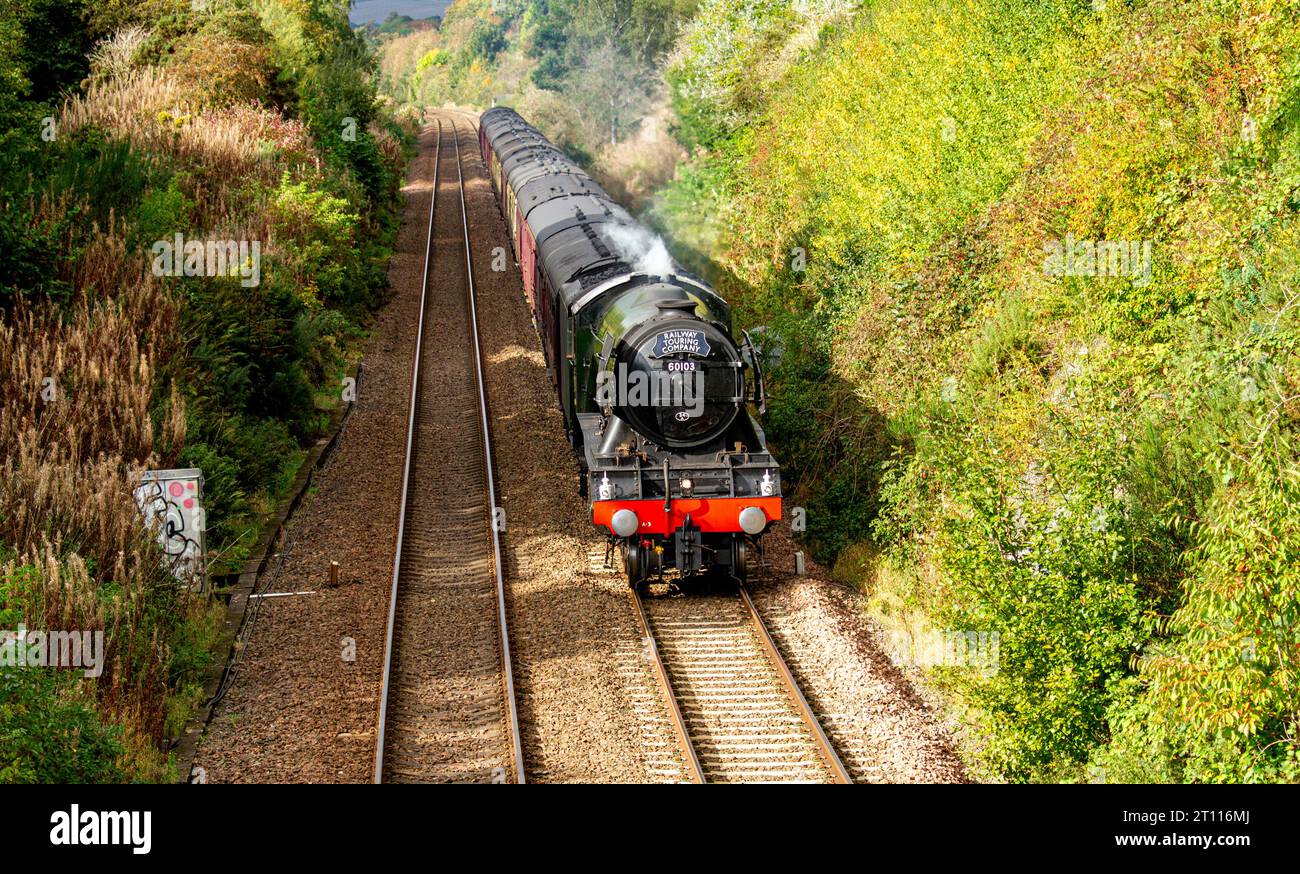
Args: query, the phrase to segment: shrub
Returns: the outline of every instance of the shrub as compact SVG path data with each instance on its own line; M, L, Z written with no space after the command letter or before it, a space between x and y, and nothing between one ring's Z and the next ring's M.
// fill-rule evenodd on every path
M178 177L172 176L164 187L154 187L142 198L137 209L133 239L134 247L147 252L154 241L171 238L178 230L192 227L191 216L196 205L181 190Z
M791 36L799 16L788 0L749 0L739 3L722 0L705 0L695 17L685 29L668 69L668 79L673 89L673 106L681 123L680 135L685 146L719 146L738 128L755 121L765 101L764 90L785 72L782 67L772 68L775 60L781 58L780 49Z
M66 89L74 87L85 75L88 69L87 55L91 44L81 20L85 5L82 0L9 0L9 14L21 33L16 60L24 78L30 83L29 98L40 103L52 102Z
M294 183L286 173L270 201L271 226L275 242L282 255L282 264L297 287L302 305L309 310L319 309L323 301L332 305L352 303L354 291L348 280L355 275L354 252L354 236L359 216L349 211L347 201L311 187L306 181Z
M1061 761L1084 762L1092 746L1106 738L1106 714L1115 686L1127 673L1129 658L1143 640L1141 585L1134 554L1151 534L1129 503L1123 489L1124 448L1101 422L1075 421L1040 461L1013 460L975 424L933 419L924 427L932 453L925 459L926 476L936 479L950 510L935 519L934 549L947 581L930 605L936 619L947 629L995 633L1001 638L997 673L989 679L972 672L954 672L949 681L986 713L980 727L986 739L981 754L993 773L1012 779L1038 778Z
M1182 506L1175 520L1191 544L1179 563L1184 578L1165 620L1143 654L1134 695L1115 706L1115 748L1098 752L1096 760L1115 779L1156 778L1205 782L1275 782L1300 780L1300 751L1297 747L1297 685L1300 681L1300 578L1296 550L1300 540L1300 457L1295 440L1300 419L1294 371L1300 324L1293 311L1292 294L1297 267L1293 244L1297 231L1294 219L1273 231L1273 247L1262 254L1240 297L1197 320L1197 339L1177 362L1177 371L1196 388L1183 415L1202 424L1183 433L1181 451L1200 473L1200 500Z
M99 80L106 80L129 74L137 66L137 59L149 38L149 32L144 26L134 25L119 30L98 43L90 56L92 77Z
M102 723L92 703L76 692L76 682L71 675L40 668L0 669L0 784L60 783L65 784L125 782L126 776L116 763L124 754L119 728Z
M71 289L68 283L60 278L71 254L61 245L67 240L74 217L66 213L58 217L38 216L29 208L6 204L0 212L0 312L10 309L21 293L35 300L65 302L71 297Z
M246 12L248 18L238 20L249 25L232 33L219 24L206 25L200 32L186 40L174 54L171 65L180 81L198 93L201 105L219 107L268 97L278 72L272 64L268 36L257 25L256 17Z
M92 222L104 227L110 226L115 217L128 216L135 210L145 192L161 175L157 160L147 154L134 149L128 141L109 138L99 131L82 130L66 147L61 160L49 178L48 189L52 200L61 193L74 192L86 203L85 211L77 210L77 218L87 226Z

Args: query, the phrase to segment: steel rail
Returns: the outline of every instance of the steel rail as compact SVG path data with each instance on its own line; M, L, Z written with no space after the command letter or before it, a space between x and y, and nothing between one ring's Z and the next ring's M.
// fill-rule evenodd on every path
M674 692L664 663L644 609L637 587L628 587L636 617L641 629L643 642L648 648L648 652L661 690L668 707L670 720L688 768L691 783L701 784L707 782L696 750L690 738L688 728Z
M798 713L835 784L851 784L853 780L821 725L753 602L745 586L741 584L737 589L752 629L761 645L765 658L774 670L787 697ZM661 654L641 596L635 587L629 587L633 607L660 689L663 694L677 740L686 757L692 783L709 783L702 766L665 663Z
M837 784L851 784L853 780L821 725L752 600L744 583L737 587L747 614L768 659L781 681L789 698L812 736L820 754ZM636 587L628 587L633 607L659 685L667 705L674 732L686 762L691 782L704 784L707 780L661 654L639 592ZM502 637L505 641L504 601L498 552L498 586ZM471 317L475 326L475 347L478 352L477 322L474 310L472 269L471 265L470 290ZM503 646L507 680L509 685L508 643ZM465 237L467 263L471 260L467 222ZM459 113L465 116L473 131L479 127L473 117L466 113ZM487 439L486 401L484 402L484 434ZM458 173L460 168L459 138L456 139ZM461 182L462 215L464 220L464 186ZM493 529L494 546L499 549L495 525ZM514 734L517 742L519 736L517 722ZM489 489L492 494L492 481L489 469ZM487 456L490 469L490 441ZM481 359L476 353L476 360L481 368ZM518 776L522 783L522 769Z
M430 262L432 250L434 217L437 199L442 142L442 121L437 120L437 142L431 186L431 195L414 359L412 372L405 454L398 518L397 537L390 594L378 720L374 775L374 783L382 783L387 710L390 688L397 599L406 521L416 423Z
M782 680L788 696L799 712L800 716L812 735L826 764L830 768L836 784L852 784L852 779L813 711L756 608L743 582L737 587L748 614L771 663Z
M494 555L497 607L505 701L512 742L516 782L523 785L526 781L523 759L521 735L515 691L508 629L502 555L497 517L498 508L493 470L493 458L488 409L476 308L476 296L459 137L454 120L451 124L455 146L461 212L464 235L467 276L467 293L473 343L475 368L484 446L484 464L488 489L490 526Z

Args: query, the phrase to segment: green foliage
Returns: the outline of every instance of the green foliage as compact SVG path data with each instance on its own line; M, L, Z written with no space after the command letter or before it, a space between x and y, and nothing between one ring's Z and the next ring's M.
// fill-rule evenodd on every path
M70 284L59 278L61 269L73 256L64 245L75 216L68 214L56 220L38 219L29 209L15 205L0 212L0 311L7 310L20 293L34 298L63 302L70 296Z
M42 103L54 101L65 89L74 88L89 69L86 57L90 44L81 20L85 5L81 0L9 0L5 14L16 27L8 29L12 37L20 33L15 60L23 77L30 85L25 91L31 100Z
M464 50L469 61L480 59L488 64L495 61L498 54L505 50L507 46L505 22L481 20L475 24Z
M325 385L332 393L338 382L329 383L329 378L335 375L340 363L345 360L346 345L361 338L363 333L345 314L337 310L322 308L300 314L297 331L304 346L308 351L308 358L304 363L310 382L316 386Z
M67 302L72 291L66 275L80 255L82 242L96 225L103 229L130 216L145 195L164 174L156 160L133 149L125 141L108 138L101 132L90 130L64 141L47 144L40 153L25 158L27 177L0 179L0 193L9 187L8 206L0 216L0 310L21 292L34 299ZM74 192L81 197L65 210L40 210L33 208L41 197L54 200Z
M739 128L756 120L766 98L764 91L768 76L779 75L780 71L766 69L796 28L798 17L791 0L703 0L697 14L683 33L680 53L666 75L673 91L673 106L680 122L679 135L687 146L719 147Z
M106 229L113 219L128 216L136 209L147 189L163 175L155 158L133 149L127 141L109 138L97 131L89 131L63 147L61 158L48 179L48 189L54 197L67 192L76 192L84 198L89 207L78 216L87 230L92 222Z
M769 440L778 447L785 478L817 486L799 490L794 500L807 511L807 537L819 556L832 556L867 532L876 509L869 497L869 486L878 476L877 446L880 422L869 414L846 387L834 378L826 345L824 320L816 318L782 318L774 324L786 352L769 385L770 400L766 427ZM852 423L840 428L836 423Z
M926 421L926 470L951 505L962 509L936 518L935 551L942 556L948 584L933 611L943 627L999 634L1000 666L992 678L959 671L950 680L986 712L984 758L994 772L1011 779L1031 779L1062 760L1084 761L1092 745L1105 738L1105 716L1114 684L1126 674L1128 658L1142 640L1138 547L1153 534L1125 496L1120 475L1125 465L1123 442L1105 431L1105 423L1080 418L1068 423L1043 461L1017 462L982 436L981 423L965 421L955 413Z
M0 8L0 317L8 321L17 297L39 320L10 322L20 342L49 339L24 334L77 317L81 305L111 298L116 327L158 317L140 328L142 359L122 367L145 382L135 395L152 413L158 463L202 468L207 482L208 540L217 571L238 563L264 515L282 495L327 416L315 403L314 388L338 371L371 308L383 299L399 201L398 184L411 141L376 100L373 59L347 22L347 6L330 0L212 0L200 11L185 0L105 1L93 4L18 0ZM38 520L58 552L39 568L20 566L10 579L0 575L0 615L38 628L53 592L109 616L112 665L99 684L79 684L49 673L0 671L0 782L170 779L157 744L163 732L178 730L200 697L221 616L166 581L129 570L118 580L111 557L86 554L60 519ZM147 289L132 277L137 265L147 271L149 245L180 232L188 239L257 238L263 255L261 285L247 289L235 277L173 277ZM114 63L97 61L84 108L93 120L70 134L45 125L64 89L78 88L93 43L140 25L150 34ZM159 82L179 84L196 111L168 119L165 133L151 126L159 120L132 107L148 93L115 76L142 65L167 68ZM41 583L44 569L64 562L74 579ZM74 460L53 472L59 488L80 473ZM92 323L82 331L87 345L104 341ZM17 559L0 544L0 558ZM157 571L142 545L144 564Z
M368 36L408 35L424 26L435 25L441 20L435 16L422 19L412 19L411 17L394 12L390 12L386 19L377 26L371 22L367 22L364 26Z
M150 26L189 19L192 12L192 0L96 0L85 5L84 19L87 35L96 42L127 28L140 25ZM220 0L212 0L213 5Z
M349 280L355 271L354 254L354 237L359 217L348 209L348 201L312 187L306 182L292 183L287 173L271 197L270 206L273 232L285 253L285 266L296 281L303 306L310 310L318 308L322 301L334 305L350 303L354 292Z
M199 441L197 437L189 441L181 454L180 461L184 466L203 470L205 485L205 506L208 517L208 538L213 547L219 550L249 537L242 526L253 512L244 483L246 477L238 459L210 445Z
M1295 312L1294 282L1300 274L1293 244L1297 230L1293 220L1275 231L1274 247L1259 268L1252 268L1238 298L1215 305L1196 327L1198 340L1175 365L1182 378L1196 381L1187 412L1205 425L1187 434L1185 450L1204 476L1203 499L1175 519L1192 544L1181 560L1185 576L1175 608L1140 659L1143 694L1115 707L1116 740L1112 749L1098 751L1097 762L1117 779L1153 778L1205 782L1271 782L1300 780L1300 751L1296 740L1300 715L1300 577L1296 552L1300 539L1300 454L1297 449L1296 366L1300 340L1300 321Z
M539 21L559 15L564 24L565 34L561 41L567 47L587 47L602 43L613 37L636 64L647 68L664 58L673 48L681 28L696 12L698 0L542 0L533 4Z
M125 782L125 775L117 764L124 751L119 738L120 730L102 723L91 701L79 693L74 675L44 668L0 668L0 784L60 783L65 784Z
M598 172L602 152L626 145L641 130L644 118L658 115L662 107L660 67L681 29L696 9L696 0L456 0L447 10L437 32L424 32L388 41L383 48L384 90L396 99L415 107L451 103L486 107L498 101L517 107L576 159ZM654 155L647 166L663 158ZM664 143L675 152L675 143Z
M416 68L420 71L424 70L432 66L444 66L450 63L451 58L449 53L444 49L435 49L425 54L419 61Z
M0 198L7 198L22 187L25 167L40 160L49 147L42 139L45 118L52 114L53 105L64 90L75 86L87 67L84 52L87 46L77 18L82 8L81 0L15 0L0 7Z
M388 189L392 181L385 167L374 138L367 128L376 115L374 87L369 77L372 61L358 39L341 44L303 79L301 99L303 114L314 134L331 159L342 169L355 175L371 198L381 197Z
M1153 644L1141 663L1146 695L1115 707L1116 743L1095 756L1102 767L1115 772L1113 779L1149 778L1201 782L1294 782L1300 778L1300 746L1296 741L1300 707L1296 690L1300 675L1300 636L1296 615L1300 607L1300 577L1296 553L1300 538L1300 490L1293 470L1279 473L1268 458L1244 465L1225 452L1215 471L1233 480L1208 508L1212 515L1197 531L1197 544L1188 554L1190 569L1183 600L1168 626L1168 637Z
M301 364L305 351L296 332L297 317L303 308L296 289L282 274L272 273L253 296L234 279L205 280L202 293L193 294L183 314L186 334L196 338L189 351L189 365L205 375L204 383L192 385L194 410L198 416L209 410L216 416L226 413L282 419L298 438L309 434L315 424L310 392Z
M196 205L183 191L178 176L172 176L165 186L151 188L141 199L136 211L134 241L135 248L146 250L155 241L167 238L179 229L191 226L190 218Z
M1238 4L1113 4L887 0L847 20L782 3L703 4L669 70L683 141L702 147L658 204L659 223L698 254L745 321L768 324L786 355L772 371L771 436L807 507L812 544L832 556L862 538L879 559L872 602L902 604L944 629L997 632L1001 657L995 674L940 668L934 676L969 708L977 770L1005 780L1065 779L1089 767L1109 780L1265 781L1297 779L1296 580L1296 400L1294 302L1300 102L1300 8L1291 0L1260 0L1243 19ZM1065 239L1150 243L1150 264L1128 273L1053 274L1043 254Z
M548 53L539 59L531 75L533 83L540 89L557 91L562 89L568 70L564 61L558 53Z

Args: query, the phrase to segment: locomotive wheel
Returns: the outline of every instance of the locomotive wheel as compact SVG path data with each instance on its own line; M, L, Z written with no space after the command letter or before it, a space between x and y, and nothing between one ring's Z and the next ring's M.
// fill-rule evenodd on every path
M745 535L735 535L733 546L733 572L735 577L742 582L747 581L749 570L749 546Z
M630 586L636 588L644 583L647 575L647 567L641 546L636 543L629 543L623 547L623 559L625 575Z

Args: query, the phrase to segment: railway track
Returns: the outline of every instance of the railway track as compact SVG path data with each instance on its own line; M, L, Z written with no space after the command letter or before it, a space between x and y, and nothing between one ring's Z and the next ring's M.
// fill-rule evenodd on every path
M733 591L695 594L688 597L643 596L633 588L629 591L642 632L644 653L657 677L691 782L853 782L752 602L743 584Z
M394 562L374 771L375 782L525 782L506 610L501 546L492 515L497 504L478 329L460 139L474 124L439 120L408 428L397 550ZM676 743L661 750L663 776L695 782L852 782L745 589L682 597L631 597L642 631L643 654L652 664Z
M461 130L455 121L439 121L415 360L413 371L397 545L391 589L374 768L374 782L525 782L507 620L501 547L493 516L497 503L479 337L461 155Z

